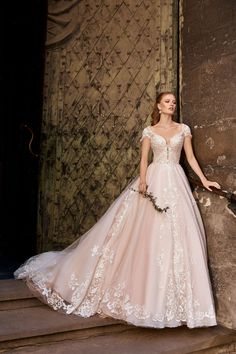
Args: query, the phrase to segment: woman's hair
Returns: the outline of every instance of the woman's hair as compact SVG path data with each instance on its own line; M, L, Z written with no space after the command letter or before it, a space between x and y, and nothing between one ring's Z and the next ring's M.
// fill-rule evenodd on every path
M151 121L151 125L153 125L157 124L160 119L160 116L159 111L157 105L159 103L160 103L163 97L168 94L172 94L173 96L173 93L169 91L164 91L166 92L161 92L161 93L157 95L156 100L155 102L153 111L151 115L152 119Z

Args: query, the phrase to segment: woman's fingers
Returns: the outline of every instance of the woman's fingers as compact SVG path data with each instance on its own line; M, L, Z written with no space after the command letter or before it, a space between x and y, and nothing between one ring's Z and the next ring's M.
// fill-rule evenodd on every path
M147 183L141 182L139 185L139 191L142 193L146 192L148 185L145 184Z
M221 189L221 186L216 182L214 182L214 186L219 189Z
M221 186L216 182L211 181L207 181L204 185L204 187L210 191L211 191L213 190L209 187L212 186L218 189L221 189Z
M221 189L220 185L216 182L210 182L210 185L218 189Z

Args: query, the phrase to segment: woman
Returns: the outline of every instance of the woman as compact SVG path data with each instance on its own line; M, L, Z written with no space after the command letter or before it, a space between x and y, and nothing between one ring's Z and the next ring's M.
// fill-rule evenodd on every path
M16 278L25 280L30 288L48 304L57 310L85 317L89 317L97 313L103 317L110 316L138 326L162 328L167 327L174 327L186 324L189 328L216 325L213 299L207 264L206 244L204 230L200 214L183 170L179 163L180 154L183 146L190 165L199 177L205 188L211 190L211 185L220 189L219 183L208 181L204 176L193 154L190 129L187 125L176 123L172 119L176 106L176 101L173 93L165 92L158 96L152 116L152 125L145 128L141 134L142 148L140 168L140 176L135 177L94 226L78 240L61 252L48 252L32 257L14 273ZM153 162L148 166L148 153L151 147L153 151Z

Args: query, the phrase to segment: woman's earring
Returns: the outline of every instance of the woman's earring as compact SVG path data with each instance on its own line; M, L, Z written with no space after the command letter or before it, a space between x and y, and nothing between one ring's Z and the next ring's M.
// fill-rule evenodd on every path
M161 114L161 110L159 110L159 114Z

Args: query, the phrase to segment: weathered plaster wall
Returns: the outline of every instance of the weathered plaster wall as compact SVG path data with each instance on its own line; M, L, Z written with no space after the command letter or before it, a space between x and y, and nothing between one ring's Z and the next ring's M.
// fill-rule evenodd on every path
M236 172L235 168L236 158L236 72L235 68L236 60L236 2L232 0L223 1L219 0L202 1L198 0L183 0L183 20L181 52L182 59L181 94L183 120L191 126L194 136L193 142L196 155L208 179L217 181L228 191L236 193ZM236 215L229 209L227 200L199 188L194 191L199 203L203 217L207 235L211 273L214 287L219 323L232 328L236 326L236 241Z
M38 250L61 249L88 230L105 211L133 177L138 173L141 131L146 125L155 100L156 90L176 88L176 25L177 21L176 10L176 1L173 5L171 0L74 0L70 2L61 0L49 2L48 31L45 76L45 94L42 137L38 238Z

